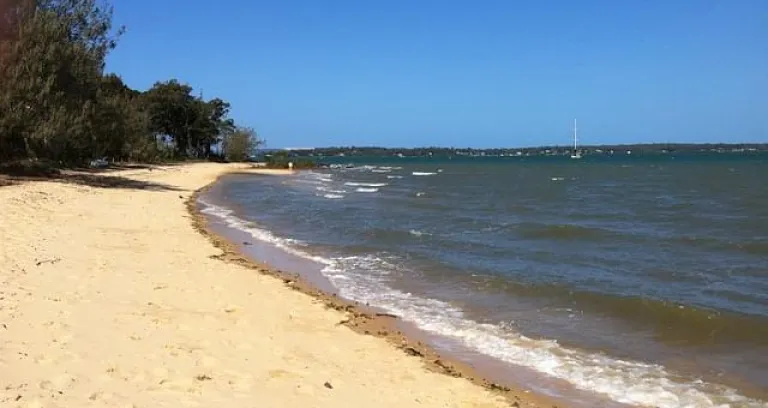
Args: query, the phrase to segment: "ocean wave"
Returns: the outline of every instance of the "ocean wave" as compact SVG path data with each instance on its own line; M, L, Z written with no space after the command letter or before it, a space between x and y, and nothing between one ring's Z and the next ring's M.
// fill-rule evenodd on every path
M758 347L765 347L768 343L768 328L763 324L764 318L758 315L748 315L745 310L728 312L714 310L692 304L686 304L644 296L617 295L592 288L588 290L575 288L566 284L544 283L524 283L511 281L502 277L486 275L476 281L477 289L483 292L503 293L511 297L524 298L550 299L557 305L565 304L591 315L597 315L617 318L637 328L646 328L656 335L676 344L694 346L705 344L713 344L736 343ZM707 286L700 291L705 294L711 291L726 292L741 302L760 302L754 296L738 292L739 287L726 282Z
M404 176L396 175L388 175L387 178L390 179L402 179L403 177Z
M385 277L396 267L380 257L372 256L333 258L316 257L296 249L291 241L279 238L233 216L230 210L209 205L202 212L226 219L229 226L246 231L256 238L274 245L288 252L324 264L323 272L340 291L344 297L364 301L392 312L430 332L453 339L477 351L513 364L522 365L570 382L579 388L602 393L621 403L667 408L692 407L706 408L738 404L743 407L765 407L761 403L736 394L732 389L701 382L691 383L679 383L672 380L673 376L660 366L616 359L599 354L586 353L561 347L556 342L531 339L498 326L478 323L465 318L462 310L439 300L423 298L391 289L384 284Z
M608 239L613 237L617 234L612 231L600 228L588 227L570 224L550 224L528 223L522 223L520 224L513 224L508 227L524 238L533 239L572 240L580 239L599 240Z
M316 187L316 190L323 192L329 193L342 194L348 192L345 190L339 190L328 187L323 186L321 187Z
M255 238L297 256L314 261L321 265L323 275L330 280L344 298L364 302L392 313L430 333L455 341L470 349L513 365L522 366L570 383L577 388L602 394L618 402L632 405L665 408L711 408L722 407L765 408L766 404L740 395L731 388L701 381L680 382L662 366L613 358L600 353L587 352L561 346L555 341L528 338L509 327L477 322L467 318L462 309L442 301L418 296L391 288L387 284L388 276L400 269L396 261L381 254L328 258L309 254L297 248L297 241L281 238L235 216L231 210L200 201L205 207L201 212L222 219L231 227L248 233Z
M430 176L435 175L438 173L432 172L412 172L412 175L415 176Z
M388 185L388 183L372 183L352 182L347 182L344 184L348 186L363 187L383 187Z
M310 171L306 173L308 176L319 178L331 178L333 177L332 174L325 172Z
M730 241L726 241L716 237L710 236L677 236L666 239L674 244L681 244L694 247L709 248L713 250L725 250L744 253L750 255L757 255L761 256L768 255L768 241L758 240Z
M372 193L377 192L380 190L377 188L371 188L361 187L356 189L357 192L366 193Z
M292 181L295 183L300 184L320 185L324 185L324 182L318 179L297 179Z
M200 212L206 215L213 216L221 220L229 227L246 233L250 235L255 239L272 245L288 253L326 265L333 263L325 258L311 255L295 247L305 247L307 243L294 239L278 237L269 231L258 227L251 222L242 219L236 216L233 210L223 207L215 205L200 198L197 201L204 206Z
M569 382L578 388L606 395L619 403L664 408L711 408L729 406L733 404L751 408L766 407L762 403L737 394L733 389L703 382L681 383L671 380L674 376L661 366L612 358L601 354L584 352L563 347L554 341L532 339L496 325L479 323L465 318L462 310L448 303L433 299L424 298L390 288L385 283L386 271L393 269L392 264L373 256L336 258L334 263L325 267L322 272L339 289L342 296L354 300L363 301L397 315L431 333L452 339L475 351L515 365L520 365Z
M329 199L341 199L345 197L344 195L338 194L324 194L323 197Z

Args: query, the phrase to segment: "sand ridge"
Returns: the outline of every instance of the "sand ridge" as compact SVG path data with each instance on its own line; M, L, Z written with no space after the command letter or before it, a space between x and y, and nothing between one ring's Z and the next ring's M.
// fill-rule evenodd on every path
M288 289L282 281L237 264L220 261L222 251L195 230L185 204L194 192L229 171L248 171L245 166L201 163L113 173L109 176L132 181L108 186L55 182L25 182L0 188L0 406L17 407L255 407L498 407L511 405L506 399L468 381L431 372L420 361L392 347L384 339L361 335L338 323L347 316L300 292Z

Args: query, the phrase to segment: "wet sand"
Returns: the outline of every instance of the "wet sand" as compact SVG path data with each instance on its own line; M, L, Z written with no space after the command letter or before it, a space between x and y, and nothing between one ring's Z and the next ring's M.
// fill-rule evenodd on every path
M276 406L353 407L361 406L552 407L552 402L522 390L487 383L469 367L441 358L425 346L398 333L396 317L377 314L316 290L313 286L244 258L232 245L207 232L201 217L193 214L195 193L227 171L254 171L242 165L203 164L132 170L53 181L21 181L0 189L0 405L14 407Z

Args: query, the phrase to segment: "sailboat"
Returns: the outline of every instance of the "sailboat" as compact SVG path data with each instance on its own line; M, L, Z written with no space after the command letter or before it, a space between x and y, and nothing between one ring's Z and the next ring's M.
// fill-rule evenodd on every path
M581 153L578 149L577 144L577 124L576 119L574 119L573 136L573 150L571 154L571 159L581 159L582 157Z

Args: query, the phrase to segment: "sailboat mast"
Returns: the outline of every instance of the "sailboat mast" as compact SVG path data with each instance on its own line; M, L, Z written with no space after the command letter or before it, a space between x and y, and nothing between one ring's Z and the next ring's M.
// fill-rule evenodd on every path
M574 139L573 144L574 142L574 148L573 146L574 153L576 152L577 148L577 123L575 118L574 120L573 135Z

